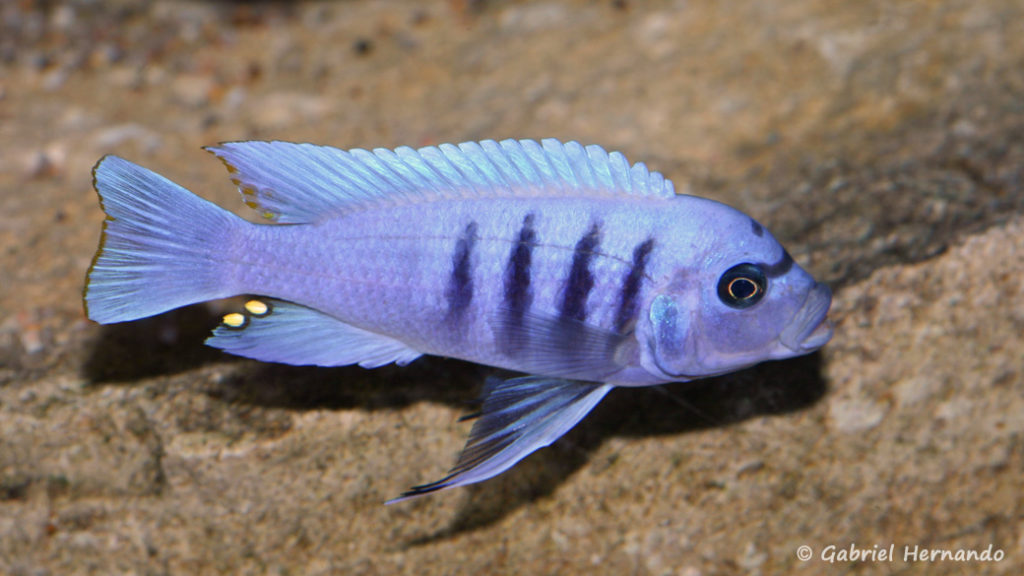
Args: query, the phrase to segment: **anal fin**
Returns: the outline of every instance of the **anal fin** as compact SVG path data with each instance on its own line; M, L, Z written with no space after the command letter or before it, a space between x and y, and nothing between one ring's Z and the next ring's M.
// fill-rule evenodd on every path
M233 354L264 361L298 365L339 366L354 364L367 368L374 368L394 362L400 365L407 364L421 355L400 341L349 325L331 316L310 308L289 302L271 299L256 299L245 303L246 313L234 313L226 315L223 322L206 341L206 344Z
M608 384L599 384L544 377L528 376L508 380L490 379L485 387L483 406L472 428L469 439L455 466L446 477L438 481L414 487L387 503L393 503L445 489L474 483L491 478L507 470L536 450L549 445L567 432L592 410L613 386Z

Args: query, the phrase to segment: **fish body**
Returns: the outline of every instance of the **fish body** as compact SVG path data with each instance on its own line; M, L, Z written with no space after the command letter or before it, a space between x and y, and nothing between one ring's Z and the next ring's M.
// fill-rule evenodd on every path
M421 206L386 207L343 215L314 226L246 226L237 234L239 251L225 255L224 284L232 294L264 294L319 310L346 323L398 339L413 350L521 371L534 358L515 353L514 342L528 346L531 333L510 336L518 315L520 329L535 330L523 316L573 320L615 336L632 331L646 295L671 282L674 271L670 254L699 251L697 234L658 234L676 227L697 231L709 207L704 200L659 206L663 202L600 202L573 198L536 202L496 198L483 210L476 201L444 200ZM538 374L579 379L599 378L618 385L648 385L675 379L628 368L639 367L635 337L621 340L634 354L633 362L603 374L588 373L586 366L575 372L536 369ZM530 236L528 267L523 262L516 280L516 253L525 258L519 237ZM647 250L643 265L635 255ZM574 261L578 270L573 287Z
M760 362L814 351L830 338L829 291L799 267L765 228L743 213L712 200L675 194L671 182L618 154L573 143L506 140L425 148L364 151L279 142L231 142L209 149L226 163L247 204L259 211L270 224L245 222L153 173L117 157L104 157L94 171L95 185L108 216L101 245L87 279L85 301L89 318L105 323L140 318L186 304L241 294L260 295L242 313L229 315L207 343L237 355L292 364L378 366L393 362L404 364L424 354L452 357L525 373L531 376L489 383L467 447L449 477L407 491L405 498L482 480L498 474L570 429L614 386L644 386L721 374Z

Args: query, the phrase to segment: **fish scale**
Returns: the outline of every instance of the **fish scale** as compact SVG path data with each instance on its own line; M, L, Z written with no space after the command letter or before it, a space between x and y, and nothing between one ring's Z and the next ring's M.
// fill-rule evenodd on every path
M491 478L567 432L615 386L644 386L721 374L763 361L813 352L830 338L830 291L799 267L766 229L747 215L712 200L674 194L673 183L616 152L548 139L489 141L432 147L342 151L336 148L281 142L233 142L208 149L225 163L245 202L267 221L262 224L248 223L152 172L115 156L104 157L94 169L94 183L106 215L99 249L87 276L84 299L88 317L102 323L129 321L188 304L240 294L259 295L227 316L206 343L234 354L265 361L320 366L406 364L425 354L453 357L528 374L522 377L488 380L466 447L448 476L409 490L393 502Z
M531 286L534 312L557 314L562 299L576 241L601 215L574 200L537 208L508 200L509 207L481 215L470 200L446 200L412 208L384 208L341 217L313 227L254 226L246 230L252 236L241 243L246 262L236 283L238 293L262 294L318 308L344 321L391 336L412 335L423 351L516 369L502 353L490 320L506 305L502 276L526 214L537 214L535 228L539 245L534 249ZM611 330L623 281L628 274L634 245L646 238L634 225L625 230L620 217L604 225L604 238L589 266L596 282L585 304L595 325ZM473 251L471 272L475 288L466 324L456 327L463 338L433 343L447 309L443 297L451 275L437 272L451 269L459 232L467 222L477 222L479 237ZM377 211L385 222L406 222L400 233L376 232L391 227L379 224ZM396 302L422 302L418 309L389 314ZM304 270L288 269L296 263L315 263L315 267ZM579 219L569 225L561 224L571 218Z

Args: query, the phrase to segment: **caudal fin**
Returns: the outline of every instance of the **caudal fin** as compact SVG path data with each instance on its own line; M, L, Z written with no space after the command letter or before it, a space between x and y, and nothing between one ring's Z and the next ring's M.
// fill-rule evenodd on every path
M94 185L106 215L100 244L86 280L84 295L86 314L90 319L104 324L138 319L190 304L231 295L223 274L227 242L244 221L157 174L116 156L106 156L93 168Z

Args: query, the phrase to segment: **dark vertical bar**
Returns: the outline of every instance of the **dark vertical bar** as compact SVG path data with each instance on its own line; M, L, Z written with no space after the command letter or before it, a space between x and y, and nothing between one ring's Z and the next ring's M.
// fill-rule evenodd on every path
M590 292L594 284L594 279L590 269L590 263L600 242L600 227L599 223L594 223L591 228L576 244L572 262L566 282L561 311L561 317L566 320L574 320L582 322L586 320L586 303Z
M474 288L473 284L471 256L477 239L477 222L469 222L456 244L452 259L452 270L445 295L448 305L448 321L460 322L472 300Z
M624 332L636 318L639 293L646 270L647 260L654 246L654 238L648 238L634 249L631 267L628 274L624 278L619 297L619 307L617 311L615 322L615 330L620 333Z
M534 214L526 214L516 242L513 245L505 270L504 289L504 301L508 316L507 325L512 328L519 328L522 324L524 315L532 303L532 294L530 289L532 260L532 253L536 243L536 232L534 226Z

